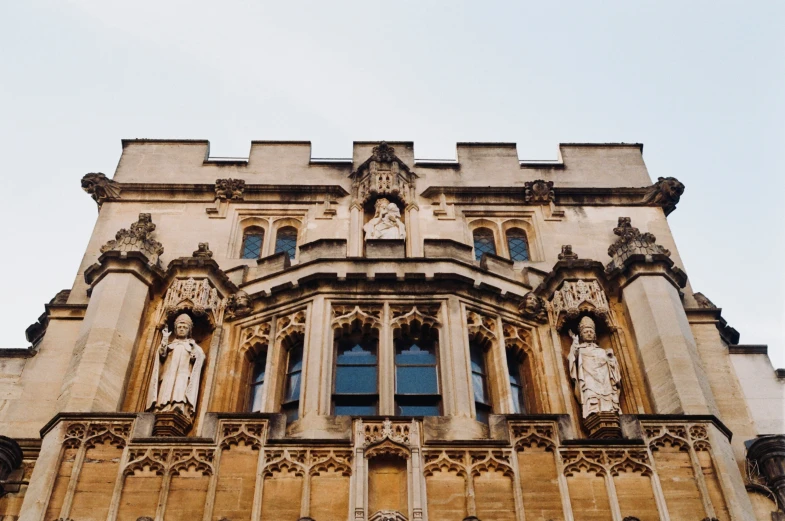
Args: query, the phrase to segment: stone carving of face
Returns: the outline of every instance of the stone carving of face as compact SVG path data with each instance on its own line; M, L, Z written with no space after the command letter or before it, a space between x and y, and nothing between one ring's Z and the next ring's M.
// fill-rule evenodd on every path
M250 303L250 299L248 294L243 291L238 291L235 296L236 307L240 308L244 308L249 307Z
M177 321L175 324L175 336L181 339L190 338L191 326L188 322L184 321Z
M594 327L586 326L582 326L579 331L581 342L592 343L596 343L596 332Z
M387 209L387 215L391 220L395 220L400 219L401 213L400 215L400 211L395 203L389 203L387 206L386 211Z
M524 312L529 315L535 315L539 310L540 306L540 302L537 296L530 292L524 296L523 304Z

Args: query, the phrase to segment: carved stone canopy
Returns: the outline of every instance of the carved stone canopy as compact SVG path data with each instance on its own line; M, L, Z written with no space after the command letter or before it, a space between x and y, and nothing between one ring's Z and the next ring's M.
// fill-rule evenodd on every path
M402 160L395 155L395 150L385 142L381 142L378 146L374 147L372 155L355 170L350 176L352 183L352 194L354 203L362 205L375 198L385 196L397 199L407 205L415 201L415 181L417 177Z
M406 516L399 512L394 510L379 510L373 514L369 517L369 521L407 521Z
M175 279L167 289L164 299L159 323L162 324L168 321L173 317L187 311L197 318L205 318L211 327L223 322L223 317L227 299L221 297L217 290L206 277L197 279L190 277L182 279Z
M19 445L14 439L4 436L0 436L0 482L7 480L10 474L21 466L23 454ZM0 486L0 498L4 495L5 491L1 483Z
M118 183L106 177L103 173L98 172L96 173L87 173L81 180L81 185L83 190L91 196L98 206L99 211L104 201L118 199L120 195L120 189Z
M610 326L611 324L609 304L603 289L597 280L586 280L580 279L573 281L565 281L560 288L555 292L551 301L552 310L557 323L557 329L561 329L568 320L573 320L584 314L588 314Z
M100 250L103 254L109 251L130 252L140 252L146 255L149 259L151 264L157 265L159 261L159 257L164 251L162 244L152 238L152 233L156 229L156 225L152 223L151 214L147 213L140 213L138 221L132 224L129 229L122 228L115 234L115 239L107 242Z
M785 435L761 436L746 442L748 463L752 464L776 495L781 509L785 510Z
M533 204L547 204L555 199L555 193L553 189L554 184L552 181L537 180L524 183L524 195L526 203Z
M685 186L674 177L659 177L657 182L649 188L643 199L644 204L648 204L654 206L662 206L666 216L676 209L676 205L684 191Z

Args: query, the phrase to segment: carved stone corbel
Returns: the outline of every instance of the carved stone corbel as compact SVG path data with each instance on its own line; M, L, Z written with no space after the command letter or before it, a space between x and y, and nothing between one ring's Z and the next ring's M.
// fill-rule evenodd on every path
M535 180L536 181L524 182L524 196L526 204L549 204L555 200L555 192L553 189L554 184L553 181Z
M90 195L97 204L100 212L102 204L106 201L119 199L121 190L118 183L106 177L103 173L98 172L96 173L87 173L81 180L81 185L83 190Z
M674 211L679 200L684 191L685 186L674 177L659 177L657 182L650 186L643 198L643 203L649 205L662 207L666 216Z
M216 198L223 201L228 200L238 201L244 199L245 181L241 179L216 179L215 186L215 190Z

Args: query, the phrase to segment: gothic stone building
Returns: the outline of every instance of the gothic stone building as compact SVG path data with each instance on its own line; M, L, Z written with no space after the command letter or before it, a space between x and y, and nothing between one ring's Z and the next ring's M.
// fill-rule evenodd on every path
M519 162L515 144L458 143L456 161L415 161L412 143L355 143L351 160L312 159L308 142L253 142L248 160L211 160L206 141L127 140L112 180L99 173L86 174L81 185L99 206L98 220L72 288L59 292L28 332L31 348L3 351L0 360L0 511L4 521L298 521L463 521L781 520L785 498L784 373L772 369L763 346L744 346L712 302L691 287L667 222L685 187L672 177L651 181L638 144L562 144L558 162Z

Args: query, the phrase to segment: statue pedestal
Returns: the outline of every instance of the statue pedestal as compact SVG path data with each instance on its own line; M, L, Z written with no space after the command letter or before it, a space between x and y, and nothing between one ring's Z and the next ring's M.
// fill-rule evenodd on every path
M175 411L155 412L155 420L153 428L153 436L180 437L185 437L193 425L192 419L179 410L173 410Z
M593 439L621 439L622 435L619 415L611 412L602 412L600 413L593 413L583 420L583 424L589 433L589 437Z

